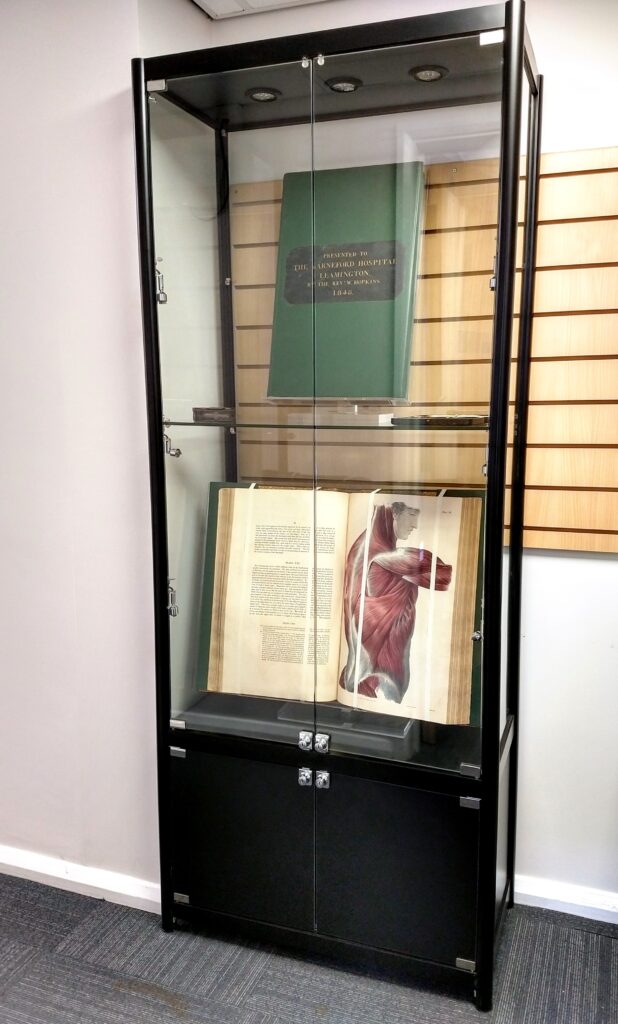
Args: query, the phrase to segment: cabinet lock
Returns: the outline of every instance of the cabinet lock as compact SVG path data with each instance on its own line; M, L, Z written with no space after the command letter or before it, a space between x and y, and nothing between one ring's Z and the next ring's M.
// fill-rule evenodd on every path
M298 747L302 750L307 751L312 749L313 743L313 733L309 731L300 731L298 739Z
M329 742L330 738L328 734L316 733L314 740L314 748L316 752L321 753L327 753L329 749Z

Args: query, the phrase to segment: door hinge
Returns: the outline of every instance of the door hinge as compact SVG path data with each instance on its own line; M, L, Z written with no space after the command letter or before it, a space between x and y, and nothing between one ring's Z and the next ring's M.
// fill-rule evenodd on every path
M456 958L455 965L458 969L463 970L470 973L476 973L476 963L475 961L463 958Z
M480 810L480 805L481 803L480 798L465 796L461 796L460 799L460 807L465 808L476 810Z

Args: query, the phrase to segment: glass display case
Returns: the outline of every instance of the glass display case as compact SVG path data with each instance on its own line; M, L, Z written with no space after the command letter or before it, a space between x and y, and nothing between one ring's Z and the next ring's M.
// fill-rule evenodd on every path
M473 987L479 1006L490 1006L494 939L504 908L512 898L524 444L535 244L541 82L526 35L521 2L134 61L140 247L151 464L157 667L163 922L169 928L177 916L237 927L343 956L350 948L407 966L430 961Z

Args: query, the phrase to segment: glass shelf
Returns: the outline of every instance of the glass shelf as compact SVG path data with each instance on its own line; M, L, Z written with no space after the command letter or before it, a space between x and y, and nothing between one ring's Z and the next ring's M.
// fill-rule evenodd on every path
M313 410L299 411L292 420L283 422L251 422L236 418L233 411L224 409L205 410L195 406L193 420L165 418L164 426L182 426L266 429L347 430L351 429L362 430L373 429L399 431L406 430L487 431L489 427L489 416L484 414L447 414L398 416L390 414L357 414L345 411L328 412L327 417L323 414L315 415Z

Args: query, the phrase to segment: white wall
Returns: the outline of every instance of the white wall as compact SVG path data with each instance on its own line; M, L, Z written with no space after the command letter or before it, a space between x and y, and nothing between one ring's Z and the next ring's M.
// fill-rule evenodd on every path
M25 874L59 875L82 890L93 877L121 899L156 899L157 863L154 728L154 676L146 432L137 269L129 66L131 57L467 6L458 0L345 0L212 24L187 0L108 0L103 13L99 0L3 0L0 40L1 65L15 97L4 109L0 194L4 199L0 279L2 298L3 491L0 506L4 601L0 629L0 864ZM615 860L616 781L615 741L607 731L617 716L615 558L535 553L525 559L521 785L518 866L522 894L558 892L577 903L578 886L600 892L597 903L618 889ZM529 22L540 68L546 73L545 150L616 145L618 131L609 98L618 94L618 71L610 48L618 34L618 6L611 0L566 5L560 0L528 0Z
M197 5L190 0L127 0L127 3L136 2L139 22L139 48L133 56L140 55L145 57L182 51L210 46L214 44L214 25Z
M4 431L0 520L3 572L0 629L0 839L0 861L28 869L42 855L156 883L158 877L154 721L152 595L146 431L134 191L130 58L140 49L136 5L122 0L75 0L45 4L35 0L3 0L0 37L1 65L12 92L3 109L3 158L0 163L2 334L0 373Z
M556 881L605 890L617 891L618 811L618 773L616 769L617 686L618 676L618 559L586 554L557 555L546 552L529 552L525 560L522 635L523 675L523 716L520 745L521 796L519 818L518 872L524 876L543 876Z

